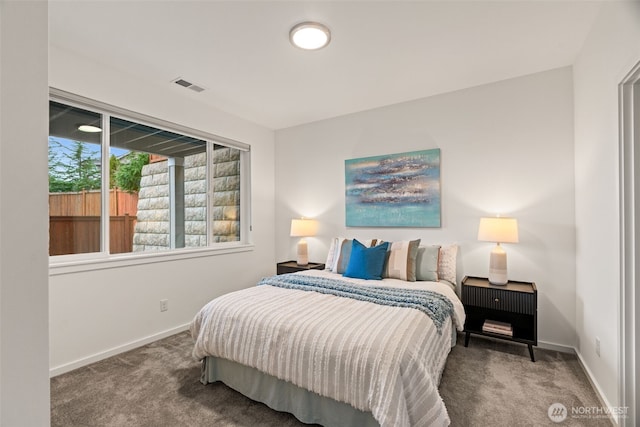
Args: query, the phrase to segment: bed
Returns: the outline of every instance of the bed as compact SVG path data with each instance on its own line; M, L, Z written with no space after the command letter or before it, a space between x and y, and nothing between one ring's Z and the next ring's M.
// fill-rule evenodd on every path
M445 281L407 281L389 277L381 280L366 280L331 271L310 270L302 272L264 278L256 286L227 294L212 300L197 313L189 328L195 341L193 357L202 361L202 380L204 384L221 381L252 399L262 402L277 410L293 413L301 422L333 426L449 426L449 416L438 391L438 386L448 353L455 342L456 330L463 330L464 310L453 287Z

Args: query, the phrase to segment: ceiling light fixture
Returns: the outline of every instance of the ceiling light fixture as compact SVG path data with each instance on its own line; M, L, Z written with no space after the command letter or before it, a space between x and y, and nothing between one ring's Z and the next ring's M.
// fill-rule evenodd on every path
M102 129L99 127L91 125L84 124L82 125L78 125L77 129L80 131L89 133L93 133L102 132Z
M303 22L294 26L291 30L289 35L290 41L294 46L307 50L315 50L323 48L330 42L331 38L330 30L325 25L314 22Z

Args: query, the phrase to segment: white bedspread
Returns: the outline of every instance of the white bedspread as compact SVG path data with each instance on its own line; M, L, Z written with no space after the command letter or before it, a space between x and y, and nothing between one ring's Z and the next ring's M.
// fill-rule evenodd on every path
M448 296L454 307L454 318L444 323L441 334L427 315L417 309L386 306L320 293L264 286L258 286L224 295L208 303L195 317L190 328L195 342L193 355L198 361L209 355L225 358L251 367L326 397L348 403L361 411L370 411L382 427L449 426L449 417L437 388L451 345L452 327L462 330L464 322L464 308L452 289L446 284L434 282L407 282L391 279L372 281L344 278L350 282L367 286L391 286L432 290ZM334 278L342 276L323 271L311 270L295 274L324 275Z

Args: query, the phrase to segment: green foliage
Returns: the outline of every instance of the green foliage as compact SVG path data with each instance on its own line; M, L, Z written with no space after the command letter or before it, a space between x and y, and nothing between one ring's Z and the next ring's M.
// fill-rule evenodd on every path
M116 180L115 175L120 165L120 162L116 156L112 154L110 157L110 161L109 163L110 167L109 180L110 181L109 188L115 188L116 186Z
M49 138L49 192L78 192L84 190L93 190L101 188L101 168L98 150L91 150L90 144L77 141L63 142L54 138ZM149 154L136 152L131 152L119 159L114 155L109 156L109 188L117 187L125 191L132 192L139 191L142 168L149 163Z
M145 153L131 153L120 161L120 164L114 174L116 186L124 191L133 192L139 191L140 187L141 174L143 166L149 163L149 154Z
M86 143L75 141L72 142L71 146L67 146L52 138L49 142L49 192L76 192L84 190L92 190L101 188L101 177L99 159L87 147Z

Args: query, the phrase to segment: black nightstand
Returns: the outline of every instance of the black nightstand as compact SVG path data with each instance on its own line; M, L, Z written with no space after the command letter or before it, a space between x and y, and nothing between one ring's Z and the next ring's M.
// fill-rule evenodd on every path
M465 347L468 346L470 334L477 334L527 344L531 360L535 362L532 345L537 345L537 290L534 282L526 282L510 281L505 285L491 285L487 278L473 277L464 277L462 284L462 301L466 311L465 332ZM512 336L505 333L493 333L482 329L486 320L506 323L512 326Z
M325 264L319 263L310 263L306 265L298 265L296 261L287 261L283 262L277 263L277 273L278 275L314 269L321 270L325 270Z

